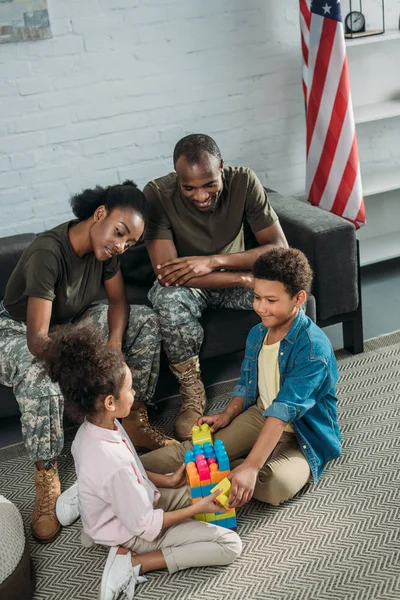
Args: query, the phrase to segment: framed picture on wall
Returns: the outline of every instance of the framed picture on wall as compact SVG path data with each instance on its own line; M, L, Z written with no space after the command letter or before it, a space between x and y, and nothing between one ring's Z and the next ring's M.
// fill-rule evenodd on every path
M51 37L51 33L47 3L47 0L0 0L0 44L5 43L28 41L41 40L46 39Z

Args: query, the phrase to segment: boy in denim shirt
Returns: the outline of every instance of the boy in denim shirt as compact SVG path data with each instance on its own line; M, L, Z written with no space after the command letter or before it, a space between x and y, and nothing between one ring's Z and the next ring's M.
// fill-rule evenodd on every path
M287 501L303 488L311 476L316 483L328 462L341 454L340 433L337 418L335 386L338 378L337 365L330 342L322 330L307 317L303 309L312 281L312 271L304 254L295 249L273 248L254 262L254 309L263 321L251 330L247 338L245 355L239 380L233 391L233 398L223 413L201 417L196 424L209 423L215 439L222 439L232 463L231 481L232 485L228 507L240 507L252 498L275 505ZM153 451L142 458L145 468L165 473L173 471L182 463L184 452L192 447L189 441Z

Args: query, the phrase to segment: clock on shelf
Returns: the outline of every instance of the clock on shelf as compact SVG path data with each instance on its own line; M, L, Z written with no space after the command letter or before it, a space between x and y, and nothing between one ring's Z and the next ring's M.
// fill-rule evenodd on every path
M362 0L350 0L342 3L342 9L344 13L346 3L350 9L344 18L344 27L345 37L350 39L383 34L385 30L384 13L384 0L372 0L363 3L366 5L366 12L363 11L363 4Z

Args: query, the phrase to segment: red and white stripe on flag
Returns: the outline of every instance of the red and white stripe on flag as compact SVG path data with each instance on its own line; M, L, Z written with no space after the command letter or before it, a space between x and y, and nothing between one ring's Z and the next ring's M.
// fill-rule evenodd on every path
M364 224L366 220L353 111L349 81L345 42L339 0L300 0L300 12L301 40L303 59L303 87L306 109L306 149L307 153L306 174L306 195L310 203L345 218L354 223L357 228Z

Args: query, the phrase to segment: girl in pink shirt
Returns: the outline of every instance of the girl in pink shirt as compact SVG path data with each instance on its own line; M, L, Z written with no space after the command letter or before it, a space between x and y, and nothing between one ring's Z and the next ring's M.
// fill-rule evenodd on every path
M77 518L80 512L84 534L96 543L111 546L101 584L100 600L114 600L123 591L130 600L134 597L135 584L146 579L141 575L152 570L167 568L171 574L190 567L229 564L241 553L241 540L235 532L212 524L192 519L196 514L215 512L214 500L218 492L192 505L186 491L184 465L171 475L146 472L130 440L117 420L128 416L136 393L132 388L132 375L121 353L106 346L95 328L82 325L67 325L56 329L51 336L51 341L43 353L44 366L53 381L59 383L64 398L66 411L73 416L84 420L76 435L72 447L78 483L59 497L56 512L66 524ZM74 501L77 486L78 503Z

